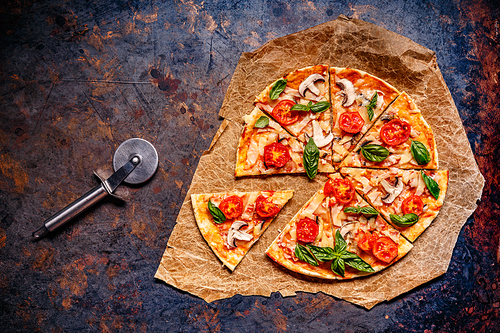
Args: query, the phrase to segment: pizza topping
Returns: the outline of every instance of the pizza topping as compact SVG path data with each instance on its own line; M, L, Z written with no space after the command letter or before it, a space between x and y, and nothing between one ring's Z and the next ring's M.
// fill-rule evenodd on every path
M356 95L354 86L351 81L350 81L346 79L339 79L341 80L336 80L336 84L342 89L343 98L342 105L343 107L347 107L351 106L354 102L356 98Z
M408 227L413 225L418 222L419 218L417 214L411 213L409 213L402 216L397 215L393 214L389 214L390 219L392 223L399 227Z
M388 149L380 145L372 144L366 144L362 146L361 147L361 152L364 158L369 161L374 162L381 162L385 160L389 155L390 153Z
M280 211L280 207L272 202L270 198L265 198L265 197L261 195L257 198L256 203L256 211L259 216L264 217L270 217L274 216Z
M304 243L309 243L313 242L316 238L319 232L319 227L317 223L313 220L309 218L304 218L298 221L297 224L297 228L296 232L297 240Z
M269 145L265 146L264 151L264 162L267 167L274 166L279 168L284 166L291 158L287 147L279 142L276 142Z
M389 263L397 257L398 253L398 246L393 240L388 237L379 237L373 244L373 254L377 259L386 263Z
M295 102L291 100L286 99L281 101L274 107L272 111L272 115L280 124L285 125L290 125L294 123L298 120L299 115L297 111L291 111L292 106L296 104Z
M436 200L439 198L440 190L438 183L430 177L428 176L421 170L421 174L424 180L426 186L429 191Z
M332 180L333 182L332 193L339 202L345 204L350 202L354 198L355 194L354 186L352 184L349 179L346 179L336 178Z
M285 79L278 79L273 85L270 91L269 96L271 100L276 100L283 91L285 88L287 84L287 80Z
M243 211L243 203L241 198L235 195L226 198L219 204L219 208L224 214L227 219L233 219L239 216L240 216Z
M393 119L384 125L380 130L380 134L382 141L388 145L393 146L398 145L404 142L409 138L411 131L411 126L407 122L397 119Z
M359 133L362 129L365 123L363 119L358 112L343 112L339 119L339 127L344 131L348 133L354 134Z
M378 238L376 234L372 234L368 232L366 232L360 231L357 236L356 238L358 247L362 250L368 253L371 253L375 242Z
M387 204L391 203L402 193L404 186L403 182L399 180L399 177L396 177L394 186L390 184L387 180L383 179L380 183L387 193L383 198L382 196L382 201Z
M218 224L220 224L226 221L226 217L222 211L217 206L212 203L210 199L209 198L208 205L208 209L213 218L215 223Z
M237 247L236 242L236 240L247 241L249 241L253 239L252 235L240 230L243 226L248 226L248 224L242 221L235 221L231 226L228 232L227 239L227 244L229 248L235 248Z
M312 122L313 131L313 135L312 137L314 141L318 148L320 148L324 147L330 143L334 138L332 133L330 131L326 137L323 135L323 131L318 121L314 120ZM309 139L309 135L305 132L305 137L308 142Z
M431 157L429 152L425 145L421 142L416 140L411 142L411 148L410 146L412 156L418 164L419 165L424 165L430 162L431 161Z
M256 122L254 126L256 128L264 128L269 125L269 118L265 116L261 116Z
M393 113L386 113L379 118L382 121L389 121L394 119L395 117Z
M378 94L379 93L375 92L371 100L367 106L366 104L366 107L370 122L373 118L374 114L374 110L377 106Z
M319 150L317 146L312 138L310 138L307 144L304 149L303 158L303 162L308 178L312 179L316 176L318 168L319 154Z
M417 215L421 215L423 213L423 209L424 205L422 200L420 196L412 195L404 200L402 204L402 210L404 214L407 214L412 213Z
M304 98L305 96L305 92L308 88L314 95L318 96L320 94L320 90L313 84L317 81L325 81L325 78L321 75L317 73L315 73L306 78L299 86L299 92Z
M358 206L356 207L345 207L343 211L345 212L343 213L354 214L362 214L366 216L377 216L378 214L378 212L373 208L369 206L362 207Z

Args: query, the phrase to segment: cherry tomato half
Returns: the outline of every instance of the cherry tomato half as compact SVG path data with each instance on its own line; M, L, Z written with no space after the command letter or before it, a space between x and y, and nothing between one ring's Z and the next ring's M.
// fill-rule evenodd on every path
M422 199L419 197L421 196L413 195L404 200L402 204L402 210L404 214L415 213L413 214L419 215L423 213L423 207L424 205Z
M274 107L272 111L272 115L280 124L285 125L289 125L295 123L298 119L299 116L298 111L291 111L291 107L297 103L291 100L282 100Z
M369 233L369 232L366 233L362 231L360 231L357 236L357 244L359 248L366 252L367 252L371 253L373 246L374 242L378 239L377 235Z
M389 263L397 257L398 253L398 246L393 240L388 237L379 237L373 244L373 254L377 259L386 263Z
M348 203L353 200L355 195L355 191L354 187L349 179L334 178L336 179L330 180L333 182L332 187L332 192L333 196L337 199L337 201L344 204Z
M225 198L219 205L219 208L224 214L227 219L232 219L237 217L241 215L243 210L243 203L240 197L239 197L235 195L234 196L230 196Z
M361 131L365 123L365 122L358 112L345 112L340 116L339 121L339 125L342 130L348 133L355 134Z
M309 243L313 242L316 238L319 232L319 227L317 223L313 220L309 218L303 218L297 223L296 228L296 232L297 240L304 243Z
M264 162L267 167L273 166L278 167L282 167L291 159L288 147L278 142L276 142L271 144L264 147Z
M398 145L404 142L409 138L411 131L411 125L404 121L397 119L393 119L384 125L380 130L380 134L382 141L388 145L393 146Z
M270 217L274 216L280 211L280 207L272 202L270 199L265 197L261 195L260 194L256 201L256 211L259 216L264 217Z

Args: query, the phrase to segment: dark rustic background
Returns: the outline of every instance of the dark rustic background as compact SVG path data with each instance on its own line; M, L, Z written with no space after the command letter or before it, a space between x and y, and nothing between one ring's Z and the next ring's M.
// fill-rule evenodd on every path
M439 0L431 1L280 1L276 0L218 1L180 0L176 1L74 0L33 1L11 0L0 3L0 99L0 330L7 332L130 331L235 332L330 331L374 332L470 331L498 332L500 300L498 261L500 203L498 181L500 122L500 62L500 4L496 1ZM365 20L401 34L436 52L438 63L457 106L478 164L486 180L482 201L461 232L447 274L390 302L382 303L369 311L323 294L299 293L296 297L282 298L278 292L269 297L239 297L208 303L153 279L201 153L207 149L220 123L217 115L241 52L253 51L268 41L336 18L341 14ZM140 188L132 188L126 205L107 200L56 234L35 244L30 241L31 232L40 227L45 219L98 183L91 172L100 168L111 169L112 156L119 143L131 137L143 137L155 145L160 157L159 168L153 180Z

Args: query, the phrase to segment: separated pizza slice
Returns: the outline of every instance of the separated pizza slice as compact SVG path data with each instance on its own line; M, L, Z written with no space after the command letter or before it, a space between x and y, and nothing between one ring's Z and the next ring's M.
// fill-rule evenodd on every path
M341 162L341 167L360 167L381 168L396 167L402 169L412 169L416 168L431 169L438 169L438 155L434 137L432 130L411 98L404 91L388 108L367 133L352 152Z
M312 137L317 146L329 154L324 158L331 164L331 146L333 138L331 131L331 125L332 115L330 105L328 65L317 65L294 71L272 83L260 94L256 97L255 105L283 126L286 130L306 145Z
M373 206L382 213L383 217L402 233L402 235L412 242L427 228L436 217L442 207L448 186L449 172L445 170L404 170L393 168L384 170L378 169L341 168L340 172L352 181L357 191Z
M321 148L314 150L310 144L304 146L304 144L292 136L275 121L267 116L259 108L254 108L251 114L244 116L245 127L239 141L237 152L237 161L235 171L235 177L255 175L302 173L307 173L312 178L310 172L314 171L312 177L317 172L334 172L333 167L327 160L328 153ZM304 151L307 147L307 156L311 158L306 159L307 167L304 166ZM309 154L310 150L316 152L316 154Z
M330 178L322 188L307 202L270 246L266 252L274 261L293 271L310 276L328 279L350 279L371 274L387 267L403 257L413 246L396 230L381 218L376 210L369 206L356 192L351 182L337 174L328 175Z
M233 271L253 245L268 227L274 218L293 195L293 191L260 191L258 192L237 192L206 194L191 194L191 200L196 221L203 237L209 246L226 267Z
M334 138L332 147L333 149L333 158L334 165L338 165L351 150L353 150L357 143L380 115L400 93L398 90L388 83L372 75L362 71L350 68L338 68L330 67L331 100L333 115L333 124L332 131Z

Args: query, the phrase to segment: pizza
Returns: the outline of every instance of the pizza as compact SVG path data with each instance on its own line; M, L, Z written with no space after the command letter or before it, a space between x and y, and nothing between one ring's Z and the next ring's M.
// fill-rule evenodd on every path
M191 200L195 218L200 231L210 248L226 267L233 271L253 245L260 237L283 207L293 196L293 191L259 191L257 192L237 192L202 194L191 194Z
M358 167L381 168L397 167L403 169L434 169L438 168L438 155L434 137L432 130L423 117L420 111L407 93L403 92L388 108L358 144L354 150L350 152L342 162L340 167Z
M369 129L374 122L399 94L399 91L391 85L383 80L363 71L350 68L342 68L332 67L329 72L330 74L330 82L331 100L334 123L332 127L332 133L334 137L332 148L333 149L332 156L333 162L337 164L341 162L345 157L355 146L358 141Z
M415 241L437 216L443 204L447 189L449 176L449 172L445 170L404 170L395 168L383 169L342 168L339 172L353 182L356 189L377 211L381 212L384 218L392 224L410 241Z
M255 175L264 175L284 173L288 174L297 173L307 173L304 164L304 151L306 146L296 138L292 136L275 121L263 113L259 108L255 107L253 111L248 115L244 116L245 126L239 141L237 152L237 161L235 171L235 177ZM317 167L320 172L334 172L333 166L325 158L327 154L318 149L318 165Z
M329 175L329 179L315 195L304 205L267 249L266 254L277 263L292 271L313 277L328 279L350 279L375 273L389 266L401 258L411 250L412 246L400 233L380 217L379 213L357 194L352 183L336 173Z

